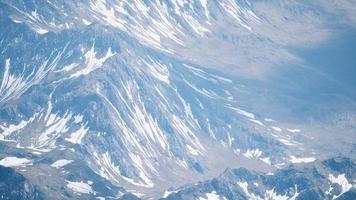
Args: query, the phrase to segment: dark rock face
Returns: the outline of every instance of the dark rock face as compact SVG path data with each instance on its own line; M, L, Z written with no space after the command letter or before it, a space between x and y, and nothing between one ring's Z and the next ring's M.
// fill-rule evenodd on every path
M40 200L45 199L42 194L37 188L27 181L25 177L22 175L18 173L13 169L12 168L4 167L0 165L0 199L5 200L16 200L14 199L23 200Z

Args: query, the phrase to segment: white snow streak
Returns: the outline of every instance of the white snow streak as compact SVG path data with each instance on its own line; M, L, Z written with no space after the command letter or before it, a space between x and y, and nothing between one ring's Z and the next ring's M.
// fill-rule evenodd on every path
M314 162L316 159L313 157L304 157L298 158L294 156L290 156L291 159L289 160L293 163L307 163Z
M83 139L87 133L89 129L89 128L85 127L87 126L85 125L83 126L82 126L76 131L71 134L70 137L65 139L65 140L74 144L81 144Z
M291 129L287 128L287 132L288 131L292 133L296 133L302 131L299 129Z
M22 120L20 123L16 124L12 124L5 126L0 125L0 129L2 129L2 132L0 134L0 140L5 140L5 138L10 136L11 134L24 128L29 124L35 119L36 115L35 116L31 118L28 120Z
M10 59L7 59L5 63L4 72L0 88L0 103L3 103L19 97L24 93L31 87L39 83L47 74L51 70L55 68L63 53L66 48L61 52L60 52L52 59L51 63L49 59L45 61L37 67L34 67L31 73L29 74L22 73L17 75L10 73Z

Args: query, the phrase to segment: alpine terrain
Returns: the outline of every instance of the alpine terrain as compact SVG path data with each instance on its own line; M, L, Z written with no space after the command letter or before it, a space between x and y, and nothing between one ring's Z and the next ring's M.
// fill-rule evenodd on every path
M175 200L300 199L356 199L356 0L346 0L146 0L0 0L0 199L49 199L53 200L78 199L170 199Z

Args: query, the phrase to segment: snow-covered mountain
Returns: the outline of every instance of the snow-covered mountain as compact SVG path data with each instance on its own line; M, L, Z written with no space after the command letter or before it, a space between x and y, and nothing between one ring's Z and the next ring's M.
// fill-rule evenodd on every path
M283 169L277 170L275 173L263 174L254 173L242 168L235 170L228 169L216 178L201 183L176 190L166 192L165 199L196 199L195 196L199 199L354 199L356 190L352 183L348 182L348 179L354 179L355 171L355 166L349 159L343 158L335 158L304 165L296 164ZM340 174L336 176L333 174Z
M283 172L289 164L312 165L319 160L339 155L350 158L348 164L353 173L354 167L355 139L356 106L352 96L347 96L343 93L332 94L328 100L319 101L320 96L314 95L312 101L318 105L309 110L312 99L301 100L302 83L281 79L282 86L275 87L274 83L260 81L261 76L271 65L292 62L300 63L300 59L288 49L289 45L321 42L329 33L325 28L315 32L323 21L339 15L339 11L327 9L329 3L242 1L229 0L213 1L146 1L142 0L114 1L0 1L0 14L0 165L15 168L30 186L29 199L108 199L129 198L155 199L166 197L167 191L190 186L199 181L207 181L222 174L226 168L246 168L252 174L267 174L279 169ZM333 181L342 181L342 191L333 191L331 198L355 188L354 175L340 170L334 170L333 178L323 180L326 184ZM273 190L275 182L268 180L262 191L270 191L270 198L299 196L296 190L291 196L286 195L285 189ZM250 198L246 183L251 181L248 176L239 186L246 195L220 197L229 199ZM310 29L302 32L299 27L303 19L310 19ZM307 74L309 69L297 68L293 71L298 77ZM271 10L282 15L285 22L265 10ZM172 197L177 199L195 199L195 195ZM326 192L324 186L318 188L320 193ZM215 197L220 194L216 192L208 195ZM279 26L287 27L282 31L278 31ZM314 183L316 178L307 176ZM354 19L352 14L347 14L348 18ZM283 179L282 173L277 180Z

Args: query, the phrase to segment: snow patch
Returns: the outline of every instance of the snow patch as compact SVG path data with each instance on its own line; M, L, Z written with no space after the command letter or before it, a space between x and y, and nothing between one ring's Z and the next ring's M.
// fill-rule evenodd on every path
M57 168L58 169L64 166L73 162L73 160L72 160L60 159L62 160L58 160L51 164L51 167Z
M212 191L211 193L207 193L206 192L205 197L199 197L199 200L226 200L226 198L222 196L222 197L215 192L217 191Z
M292 133L296 133L302 131L299 129L291 129L287 128L287 132L288 131Z
M30 163L31 161L25 158L11 157L6 157L1 160L0 161L0 165L7 167L23 167Z
M265 118L264 121L269 122L276 122L276 121L270 118Z
M292 197L287 196L287 194L282 195L278 194L274 191L274 189L270 190L268 190L266 191L264 199L277 200L295 200L299 194L297 191L296 189L296 191Z
M257 200L261 200L263 199L258 196L254 194L249 192L248 187L248 183L246 182L237 182L237 183L239 186L243 191L248 198L249 199Z
M281 132L282 132L282 129L280 127L272 126L271 127L274 131Z
M80 193L87 194L94 193L95 195L95 193L90 185L86 183L81 181L82 182L75 182L67 181L67 187L76 193Z
M49 31L40 27L32 27L37 33L42 35L48 33Z
M166 190L163 195L163 198L167 198L170 194L179 192L177 191L172 191Z
M101 58L97 58L97 52L95 52L94 45L94 43L89 51L88 51L84 54L85 62L85 67L79 70L72 74L71 75L69 78L74 78L78 77L82 75L86 75L99 68L105 63L107 59L108 59L116 54L112 52L111 48L108 48L108 49L105 56Z
M271 162L269 157L264 157L266 158L260 158L260 160L269 165L271 165Z
M330 182L334 184L338 184L341 188L341 193L333 197L333 199L335 199L339 197L346 192L350 190L353 186L353 185L349 183L345 176L345 174L341 174L336 177L334 175L330 174L329 173L329 178Z
M87 21L86 19L82 19L82 22L85 23L83 24L87 26L91 24L92 22Z
M261 121L254 119L249 119L250 121L261 126L265 126L264 125Z
M291 160L290 158L290 162L295 163L308 163L313 162L317 159L316 158L312 157L304 157L298 158L294 156L290 156Z
M258 158L262 155L262 151L258 150L260 149L255 149L251 150L249 149L244 153L243 154L244 156L251 159L254 158Z

